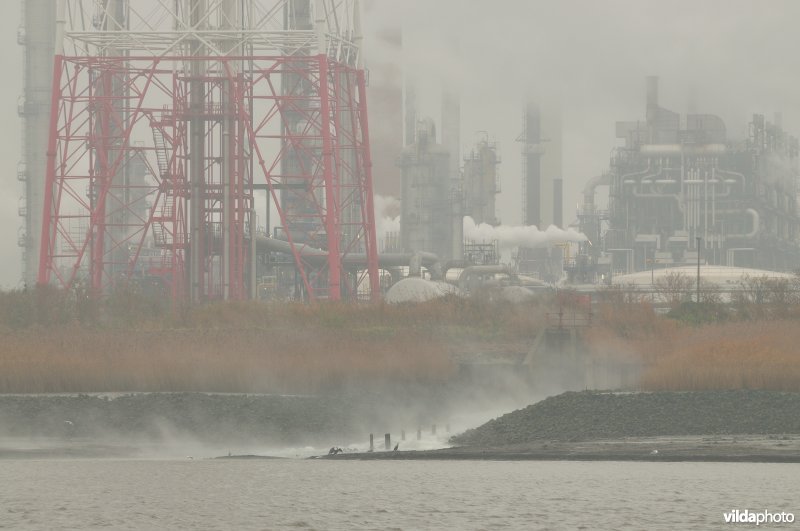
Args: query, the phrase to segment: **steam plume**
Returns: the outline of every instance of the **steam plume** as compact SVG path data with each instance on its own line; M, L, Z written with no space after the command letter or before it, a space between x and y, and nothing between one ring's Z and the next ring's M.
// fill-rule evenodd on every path
M374 197L374 204L376 227L376 233L379 240L385 238L388 232L400 232L400 201L392 196L384 196L376 194Z
M463 221L465 238L477 241L490 241L497 240L501 248L523 247L534 248L557 242L581 242L589 240L585 235L572 229L565 230L552 225L542 232L535 226L492 226L485 223L476 224L472 218L468 216Z

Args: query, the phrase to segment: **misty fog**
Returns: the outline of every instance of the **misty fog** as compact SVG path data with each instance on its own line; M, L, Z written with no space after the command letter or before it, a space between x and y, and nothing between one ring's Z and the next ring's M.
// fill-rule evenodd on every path
M799 72L793 54L800 40L796 28L800 4L789 0L765 2L735 0L695 1L544 1L506 0L495 2L410 0L403 2L377 1L364 15L366 65L389 60L403 64L416 73L419 113L438 120L441 83L457 87L462 96L461 153L468 151L478 131L486 131L498 144L503 192L498 196L498 214L505 224L515 225L521 223L520 144L515 142L522 129L522 104L529 97L560 110L563 118L563 150L565 222L570 223L584 182L607 167L610 150L615 146L614 122L644 118L644 76L661 76L660 98L663 106L683 113L691 106L701 112L719 114L725 121L731 138L742 137L750 114L782 112L784 129L795 135L800 127L800 106L795 93ZM21 224L16 207L23 188L16 180L16 165L20 157L20 126L15 103L22 91L22 48L16 44L16 30L20 20L20 2L6 2L0 27L4 46L2 65L8 80L0 90L5 103L0 116L4 124L0 153L3 169L0 179L0 237L3 259L0 269L0 285L7 288L19 285L21 249L17 246L17 232ZM377 34L399 21L403 26L404 49L401 57L382 46Z

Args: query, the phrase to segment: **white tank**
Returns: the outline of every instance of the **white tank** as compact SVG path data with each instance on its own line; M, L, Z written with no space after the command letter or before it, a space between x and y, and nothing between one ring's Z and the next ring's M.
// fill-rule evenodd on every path
M412 302L423 302L453 294L458 295L459 291L456 287L444 282L427 280L417 277L411 277L402 280L393 285L388 291L385 296L385 302L393 304Z

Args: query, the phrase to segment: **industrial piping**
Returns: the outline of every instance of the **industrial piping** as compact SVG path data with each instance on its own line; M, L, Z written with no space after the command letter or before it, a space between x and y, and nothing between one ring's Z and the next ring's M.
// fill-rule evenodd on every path
M440 259L436 254L428 252L417 252L415 253L380 253L378 257L379 267L383 268L392 267L408 266L413 268L413 262L417 260L430 271L433 280L442 280L442 268ZM256 249L288 254L292 255L292 245L287 241L262 236L256 236ZM312 263L326 262L329 252L303 244L299 244L294 247L302 259ZM366 268L367 258L366 253L348 253L341 258L344 266L362 265Z

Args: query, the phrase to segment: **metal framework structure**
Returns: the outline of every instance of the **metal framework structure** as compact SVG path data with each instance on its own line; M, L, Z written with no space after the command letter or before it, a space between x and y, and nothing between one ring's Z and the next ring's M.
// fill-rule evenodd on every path
M132 5L127 0L60 1L56 41L65 47L56 53L38 281L69 288L81 282L94 292L106 293L139 277L160 277L174 300L251 299L256 291L256 254L267 251L268 236L257 231L254 189L266 190L271 198L308 300L355 297L368 278L371 297L380 295L364 73L360 66L358 0L285 0L266 3L253 0L145 0ZM312 247L328 253L323 265L306 261L304 251ZM359 254L365 262L347 274L342 268L347 256ZM314 16L311 30L295 28L298 12ZM129 167L137 161L146 165L149 177L135 179Z
M658 97L658 77L647 77L645 120L616 122L617 135L625 143L613 150L609 171L590 180L584 190L584 205L578 213L580 229L593 243L583 243L568 274L577 282L611 282L620 276L645 271L650 282L659 275L658 270L706 265L789 272L794 271L800 258L800 211L798 207L798 162L800 158L800 141L782 129L779 115L772 124L762 115L753 115L745 140L732 140L722 119L716 115L691 113L683 116L660 105ZM608 210L599 210L595 203L595 188L609 185Z

